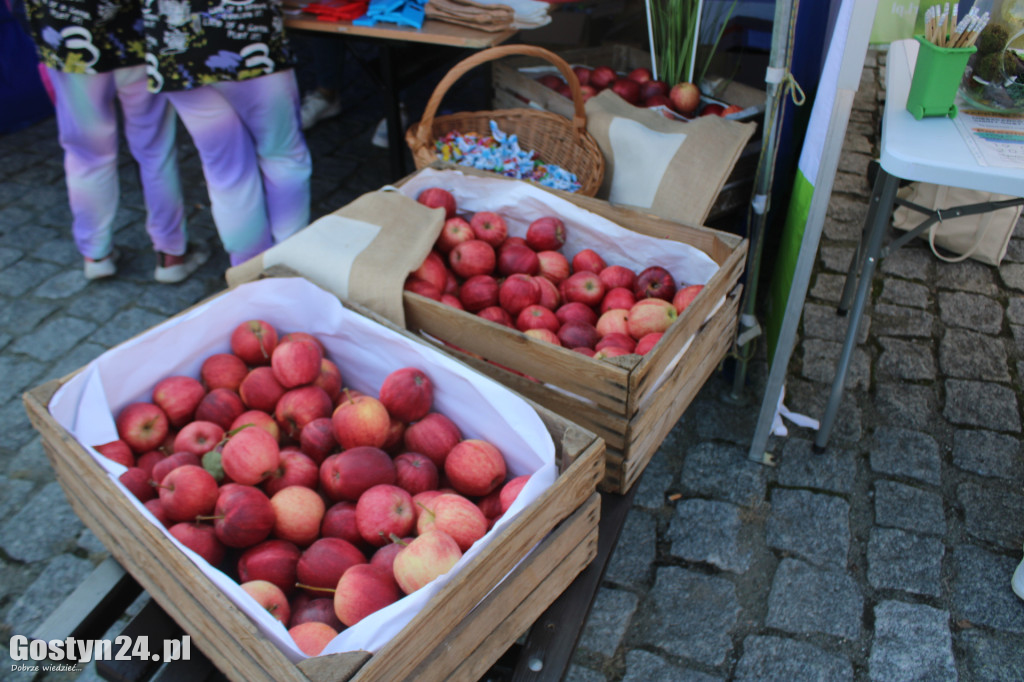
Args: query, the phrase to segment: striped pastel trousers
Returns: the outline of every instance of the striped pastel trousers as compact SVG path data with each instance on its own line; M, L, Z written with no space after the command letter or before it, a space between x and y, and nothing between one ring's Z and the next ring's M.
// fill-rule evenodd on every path
M308 225L310 211L310 182L312 162L300 125L299 94L294 72L290 69L242 81L222 81L192 89L165 92L191 136L201 159L215 225L233 265L243 262Z
M119 101L123 113L125 139L139 166L141 183L147 212L146 228L155 250L174 255L182 255L187 247L186 226L175 144L176 118L166 97L148 93L145 67L140 65L97 74L67 73L48 67L55 96L55 107L60 143L64 151L64 162L74 242L85 258L102 259L112 252L113 226L120 195L118 175L118 125L116 109Z

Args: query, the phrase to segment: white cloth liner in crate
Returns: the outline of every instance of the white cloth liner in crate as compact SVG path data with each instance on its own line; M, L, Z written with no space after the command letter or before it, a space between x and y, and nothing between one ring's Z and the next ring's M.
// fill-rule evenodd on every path
M417 366L435 383L434 408L456 422L465 438L482 438L497 445L507 460L510 477L531 473L531 478L509 510L485 537L473 545L448 574L340 633L324 650L323 654L360 650L375 652L403 628L452 575L479 554L504 527L555 481L554 441L535 411L525 401L494 381L474 371L429 345L413 341L343 307L336 297L300 278L273 278L241 285L175 319L171 319L101 355L57 391L49 404L50 414L87 449L143 515L162 528L149 511L116 480L125 468L99 454L91 447L117 439L114 415L128 403L150 400L152 387L163 377L174 375L198 376L202 361L211 354L230 351L229 336L235 326L252 318L264 319L283 332L304 331L315 335L326 345L328 356L339 365L345 385L375 396L388 373L401 367ZM168 539L184 551L211 580L226 593L293 662L307 658L296 646L287 631L232 580L163 531Z

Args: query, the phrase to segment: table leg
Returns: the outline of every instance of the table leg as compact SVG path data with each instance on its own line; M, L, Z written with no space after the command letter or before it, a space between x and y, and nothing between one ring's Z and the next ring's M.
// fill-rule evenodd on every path
M398 180L406 174L405 163L404 133L402 129L399 87L392 45L386 41L382 41L380 48L381 69L387 96L387 111L386 115L388 138L390 170L394 180Z
M870 222L862 236L863 250L858 246L858 254L864 259L857 284L856 295L849 313L848 325L829 399L814 442L814 450L819 453L824 451L834 424L851 358L856 343L859 324L870 289L874 272L894 201L899 179L880 168L873 191L869 211Z
M864 268L865 251L868 238L868 232L875 223L880 203L873 199L879 195L884 175L889 176L879 168L879 172L876 176L872 191L872 199L869 203L868 212L864 222L860 239L857 245L855 253L850 263L841 298L836 312L840 315L845 315L849 312L858 280L857 273Z

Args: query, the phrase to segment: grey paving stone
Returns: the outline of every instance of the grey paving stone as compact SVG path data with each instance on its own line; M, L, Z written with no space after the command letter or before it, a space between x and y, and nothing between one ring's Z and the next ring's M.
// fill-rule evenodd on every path
M568 670L565 678L566 682L605 682L606 678L604 674L579 665L573 664Z
M93 566L89 561L66 554L60 554L48 563L40 575L16 601L9 608L3 619L11 628L13 634L29 635L36 626L43 622L73 589L93 570Z
M881 426L875 432L870 454L870 464L873 470L886 474L904 476L935 485L941 483L941 464L938 445L933 437L923 432L897 427Z
M823 244L819 251L819 256L824 267L828 270L841 273L845 277L848 271L850 263L854 255L854 249L849 247L844 247L830 246Z
M873 159L868 154L860 153L850 153L851 149L844 145L844 152L840 157L838 165L839 170L852 173L866 177L868 163Z
M974 537L1012 550L1020 549L1024 540L1024 525L1020 521L1024 516L1024 496L1013 492L997 489L991 486L983 486L973 482L965 482L957 487L957 498L964 510L965 529Z
M19 479L12 479L5 476L0 476L0 519L4 519L15 510L22 507L35 485L30 481Z
M809 643L781 637L769 636L749 636L743 640L743 653L736 667L733 679L737 681L787 680L793 682L818 682L825 679L834 682L854 679L852 662L842 655L827 651Z
M812 303L808 303L804 306L803 321L802 319L804 337L822 339L840 342L844 340L848 325L849 317L837 315L835 307ZM863 315L859 324L857 342L866 343L870 326L870 315Z
M780 488L775 488L771 495L771 510L766 523L766 539L768 546L785 553L802 559L818 567L842 569L846 566L850 547L849 505L846 500L832 495Z
M959 647L965 652L963 657L967 674L973 679L982 680L1011 679L1024 679L1024 648L1019 646L1019 638L1014 636L1006 637L976 629L966 629L957 636Z
M1002 339L973 331L951 328L944 334L939 346L939 360L942 371L945 376L970 379L1006 382L1010 380L1008 368L1006 347Z
M22 337L11 346L15 352L23 353L40 361L49 362L59 359L81 341L96 330L96 325L91 322L71 317L66 317L58 319L52 319L42 324L33 332Z
M832 385L842 348L842 343L808 338L801 344L803 366L801 375L807 379ZM857 389L866 390L871 380L869 353L862 347L856 347L852 353L844 385L844 389Z
M15 297L24 295L33 288L42 280L55 274L59 271L58 267L52 264L28 259L22 259L0 270L0 290L9 296ZM9 231L5 236L5 242L9 245L17 243L10 241L12 235Z
M948 612L920 604L911 604L895 601L885 601L875 607L875 636L872 644L869 665L870 679L880 681L901 680L956 681L958 676L953 654Z
M138 299L138 291L136 286L113 278L91 283L88 296L80 297L70 302L66 310L69 315L99 323L103 323L109 320L118 312L137 303Z
M0 384L0 404L17 397L26 390L34 386L45 367L43 364L34 360L14 357L5 352L0 358L0 374L4 379Z
M67 267L72 266L78 269L82 263L82 257L77 250L72 239L65 237L54 239L40 243L31 253L33 258L50 262Z
M608 655L617 650L635 611L639 600L635 594L626 591L600 588L595 597L588 619L581 636L580 643L582 647L591 651Z
M738 410L733 406L719 400L708 400L693 404L686 412L696 426L698 437L702 440L720 440L744 446L748 446L753 434L756 423L756 415L752 415L750 411Z
M941 321L950 326L963 327L986 333L995 334L1001 330L1003 319L1003 308L998 302L989 297L971 293L959 292L940 292L938 298Z
M1016 239L1011 239L1008 245L1006 254L1004 258L1004 262L1009 263L1019 263L1024 262L1024 240Z
M935 284L942 289L950 289L956 291L969 292L991 296L998 295L999 288L995 281L993 267L968 259L959 263L946 263L937 269Z
M883 280L883 288L879 299L885 303L926 309L932 304L931 294L932 290L929 286L896 278L888 277Z
M877 480L875 484L874 499L874 521L877 525L890 528L897 528L929 535L941 536L945 534L947 527L944 514L943 499L940 494L889 480Z
M851 575L844 571L826 570L818 568L799 560L786 558L781 561L776 571L768 598L768 611L765 621L765 626L796 634L822 633L851 640L857 639L860 635L863 600L859 587Z
M872 529L867 549L868 569L867 575L871 585L877 589L895 589L916 594L937 597L941 594L941 575L944 546L940 539L918 535L897 529L876 527Z
M908 245L891 253L881 261L880 269L884 274L897 276L902 278L923 281L930 281L935 275L936 260L928 250Z
M808 293L811 298L827 302L833 305L833 316L835 313L835 307L841 300L842 293L846 279L845 275L832 274L828 273L820 273L815 277L813 285L810 288Z
M98 555L105 555L110 554L105 546L93 532L86 527L79 535L76 542L77 546L82 549L91 554Z
M857 473L856 455L854 451L832 446L820 455L813 452L813 441L800 438L790 438L786 441L777 465L777 479L780 485L791 487L810 488L838 493L852 493Z
M953 461L955 465L964 470L984 476L995 477L1017 482L1024 481L1024 458L1020 440L1014 437L985 430L970 430L960 429L955 432L953 443Z
M654 585L637 614L640 635L644 641L674 656L686 657L705 665L716 666L724 662L732 647L730 633L736 625L741 608L733 584L724 578L706 575L674 566L658 568Z
M1024 297L1011 297L1007 303L1006 312L1007 319L1012 323L1020 325L1024 323Z
M606 569L605 580L621 585L634 586L645 585L649 581L657 554L657 523L654 517L643 511L634 508L628 513L620 536L622 540L616 544Z
M855 224L860 228L866 219L867 215L867 205L858 198L850 197L834 193L829 201L826 216L835 220Z
M89 282L80 271L62 271L44 281L33 291L33 295L43 298L59 300L70 298L84 289Z
M29 332L33 329L43 320L52 314L59 307L54 304L44 303L21 298L5 302L0 308L0 327L12 334L20 336Z
M827 217L823 226L823 235L826 240L836 242L856 242L862 231L862 225L857 223L840 221Z
M667 456L662 445L648 463L639 481L635 484L636 488L633 502L634 506L650 509L659 509L665 504L666 491L671 487L674 477L668 466Z
M873 323L877 333L889 336L912 337L930 337L933 333L935 318L930 312L915 308L882 303L878 303L873 310Z
M37 433L31 426L21 400L17 399L12 399L7 402L0 404L0 430L6 434L7 442L6 447L11 449L23 447L34 439L38 437Z
M24 256L24 252L21 250L2 246L0 249L0 268L5 268L18 260Z
M0 332L0 352L12 341L14 337L6 333Z
M976 546L964 544L952 549L953 584L951 609L955 623L963 619L974 625L1024 635L1024 608L1010 587L1010 579L1019 562L1019 555L1015 558L998 555Z
M631 649L626 654L626 671L621 682L715 682L725 679L694 670L675 666L656 654L640 649Z
M923 429L932 425L939 407L939 399L935 386L915 385L900 382L898 383L879 383L876 389L876 406L882 422L894 426Z
M1000 266L999 271L1000 277L1005 287L1018 291L1024 291L1024 264L1016 263L1006 263Z
M859 173L837 172L835 178L833 185L833 191L836 192L860 194L864 194L870 191L865 175ZM860 226L857 227L859 233Z
M688 451L680 476L680 482L683 489L694 494L724 500L743 506L751 506L765 499L766 472L763 466L748 459L746 450L733 446L710 443L700 443Z
M886 375L894 378L911 381L932 380L936 377L935 361L931 350L928 346L917 341L909 341L896 338L882 337L877 339L883 350L878 359L877 370L880 375Z
M66 500L58 483L52 481L34 495L20 510L0 525L0 548L11 558L24 562L40 561L55 555L74 543L74 539L82 528L82 524ZM45 514L46 523L39 523L40 512Z
M110 347L114 346L166 320L165 316L137 308L133 308L118 313L109 321L95 332L88 340Z
M1021 426L1019 408L1016 395L1010 388L992 383L954 379L945 381L946 399L943 416L954 424L972 426L1001 431L1021 433Z
M1024 326L1020 325L1010 325L1013 342L1013 347L1018 357L1024 356Z
M794 412L818 419L824 414L831 386L827 384L808 381L791 375L786 386L786 395L785 404ZM864 413L854 392L844 391L841 397L833 430L830 436L829 447L841 447L841 443L857 443L863 437ZM814 434L809 431L802 436L810 439ZM790 437L794 437L798 434L791 429ZM788 429L793 424L787 424Z
M729 503L694 498L682 501L678 504L675 515L670 524L667 537L671 543L670 554L688 561L707 563L726 571L742 574L749 569L752 559L752 552L743 546L739 535L743 526L740 507Z

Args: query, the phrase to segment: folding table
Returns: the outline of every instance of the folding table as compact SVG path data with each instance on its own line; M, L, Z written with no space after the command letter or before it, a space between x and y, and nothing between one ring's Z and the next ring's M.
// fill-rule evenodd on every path
M979 165L955 122L949 117L933 117L916 120L907 109L906 104L919 45L916 40L901 40L891 44L887 64L886 104L883 113L880 147L880 168L874 184L863 232L849 270L838 312L849 316L845 338L828 402L814 442L815 450L820 452L825 448L835 421L861 318L877 262L886 255L926 229L937 220L980 213L1005 207L1024 204L1024 198L965 205L937 211L926 211L897 199L896 193L900 179L924 182L1015 196L1024 195L1024 167L1009 168ZM925 221L914 230L893 241L883 250L883 239L890 223L893 207L897 202L925 215Z

